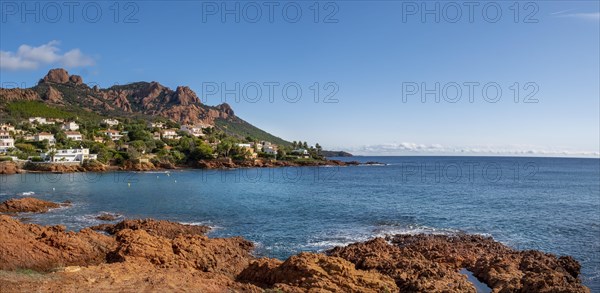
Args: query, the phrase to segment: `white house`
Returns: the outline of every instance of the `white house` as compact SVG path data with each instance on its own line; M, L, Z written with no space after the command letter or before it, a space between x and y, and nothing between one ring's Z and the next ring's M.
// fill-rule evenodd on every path
M79 125L77 123L73 122L67 122L63 124L61 128L64 130L71 131L75 131L79 129Z
M261 151L267 154L274 155L278 154L277 153L278 149L277 145L270 143L272 142L266 141L261 141L261 143L257 145L257 148L263 150ZM260 144L260 148L259 146Z
M119 121L115 119L103 119L102 122L103 123L109 126L115 126L119 125Z
M245 150L248 154L247 158L257 158L257 156L258 154L254 152L254 148L252 144L246 143L238 143L237 146Z
M110 139L114 141L118 140L124 136L118 131L116 130L107 130L103 133L108 136L109 136Z
M72 131L69 131L65 132L67 139L71 139L75 141L82 141L83 139L82 134L80 132Z
M15 131L15 127L10 124L0 124L0 131L4 131L8 132L13 131L13 132Z
M204 136L203 129L202 131L203 127L202 126L184 125L182 126L181 126L180 130L190 134L191 135L196 137L200 137Z
M89 149L85 148L79 149L66 149L54 150L53 152L49 152L45 154L46 160L53 162L78 162L82 163L85 160L97 159L97 154L89 154Z
M267 146L263 146L262 151L267 154L274 155L278 154L277 153L277 147L273 146L274 145L271 145Z
M12 148L14 148L14 139L10 136L9 132L5 131L0 131L0 152L5 152L9 149Z
M55 138L53 134L45 132L41 132L39 133L34 135L34 141L39 142L46 140L51 144L54 144L55 142Z
M296 149L291 152L292 155L296 155L303 158L308 158L309 156L309 152L305 149Z
M157 128L161 129L165 127L165 123L161 122L152 122L148 123L148 125L150 128Z
M178 139L181 137L177 135L177 130L175 129L166 129L161 131L161 137L164 139Z
M308 155L308 151L305 149L295 149L297 150L293 150L292 153L295 154L304 155Z
M42 117L32 117L28 119L30 123L47 124L54 124L54 122L48 121L46 118Z

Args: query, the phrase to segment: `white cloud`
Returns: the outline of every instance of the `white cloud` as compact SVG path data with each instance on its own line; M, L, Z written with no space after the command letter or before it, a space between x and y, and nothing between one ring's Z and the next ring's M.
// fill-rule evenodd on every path
M401 143L392 143L360 146L360 147L341 148L342 150L347 151L356 155L387 155L391 156L396 155L483 155L506 156L541 156L564 157L591 157L600 158L600 152L555 148L542 148L531 146L445 146L438 144L429 144L431 145L403 142Z
M60 53L59 42L54 40L37 47L33 47L25 44L21 45L16 52L4 51L0 51L0 69L7 70L33 70L42 65L57 64L67 67L76 67L91 66L95 64L94 59L84 54L78 49L73 49L63 54Z
M578 19L594 21L599 21L600 19L600 12L580 13L568 13L558 12L552 14L561 17L577 18Z

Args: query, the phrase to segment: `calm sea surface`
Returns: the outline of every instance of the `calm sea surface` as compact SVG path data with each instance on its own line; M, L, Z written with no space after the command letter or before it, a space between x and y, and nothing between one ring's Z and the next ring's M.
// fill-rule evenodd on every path
M62 224L74 230L101 223L93 218L101 212L115 212L130 218L156 218L188 223L209 225L214 228L210 235L214 237L242 236L257 243L256 255L285 258L300 251L318 251L387 234L402 233L452 233L460 231L493 236L497 240L517 249L539 249L550 253L572 255L582 263L585 284L591 287L593 292L600 292L600 159L481 157L355 157L350 160L382 162L386 165L373 166L236 169L224 171L189 170L166 173L140 173L130 172L71 174L35 174L0 176L0 200L27 195L51 201L71 200L74 206L39 215L20 215L25 221L43 224Z

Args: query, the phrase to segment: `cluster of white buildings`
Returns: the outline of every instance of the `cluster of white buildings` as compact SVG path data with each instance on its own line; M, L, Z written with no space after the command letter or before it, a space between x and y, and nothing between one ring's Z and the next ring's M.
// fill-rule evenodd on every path
M47 132L39 132L35 134L27 133L22 130L16 130L11 124L0 124L0 152L6 152L15 147L15 135L19 138L29 141L42 142L46 141L53 147L56 143L56 139L54 134ZM194 137L201 138L205 136L204 130L214 127L208 124L182 125L179 129L173 128L168 128L167 124L163 122L149 122L148 128L154 129L153 135L153 139L158 140L164 139L175 140L180 139L184 132ZM51 147L50 151L41 155L45 161L56 162L82 162L85 160L96 159L97 155L89 153L89 149L84 148L68 149L61 149L57 150ZM27 120L34 125L55 125L60 124L60 129L64 131L66 138L75 141L83 141L84 137L79 131L80 127L76 122L40 117L32 117ZM103 119L102 123L107 129L100 131L101 136L94 136L93 141L103 143L108 139L112 141L117 141L127 135L127 132L113 129L121 123L115 119ZM277 155L278 146L267 141L261 141L259 142L241 143L236 146L247 150L250 158L256 158L260 152L270 155ZM305 149L304 152L298 152L297 155L303 156L308 154ZM214 147L219 143L217 141L209 144Z
M115 119L104 119L103 118L102 123L110 127L118 126L119 125L119 121Z
M198 125L184 125L182 126L181 126L180 130L189 134L195 137L202 137L206 134L203 133L203 130L205 127Z
M29 122L33 124L46 125L53 125L58 123L62 123L65 121L62 119L57 119L41 117L32 117L28 119Z
M34 134L28 134L21 130L16 130L15 127L9 124L0 124L0 152L6 152L15 147L15 139L12 135L20 135L25 140L39 142L47 141L50 145L54 145L56 141L54 134L47 132L41 132ZM77 162L81 163L85 160L96 159L98 155L89 153L89 149L80 148L78 149L52 149L41 156L45 161L58 162ZM43 125L49 125L62 124L60 128L65 131L66 138L76 141L83 141L83 135L78 131L80 127L76 122L70 121L66 122L61 119L53 119L41 117L32 117L27 120L32 124Z
M161 122L149 122L148 125L149 128L157 128L162 129L166 127L165 123Z
M43 159L48 162L75 162L82 163L86 160L92 160L97 159L97 154L91 154L88 148L79 148L77 149L53 149L41 155ZM19 132L11 124L0 124L0 152L6 152L16 146L14 144L15 140L12 135ZM75 141L83 141L82 133L78 132L79 126L74 122L66 122L61 128L65 130L66 137ZM27 135L23 138L39 142L46 140L52 145L56 142L55 138L53 134L46 132L41 132L34 135ZM49 121L48 119L39 117L34 117L29 119L29 121L39 124L54 124L60 121Z
M237 146L243 149L249 153L249 157L252 158L256 158L258 155L258 153L264 153L270 155L277 155L278 148L277 145L271 143L271 142L266 141L245 143L238 143Z
M76 122L70 121L65 122L63 119L55 119L40 117L32 117L27 120L32 124L45 125L52 125L60 123L61 124L61 129L64 130L66 135L68 139L72 139L76 141L82 141L84 136L78 131L80 127ZM37 142L41 142L47 140L50 145L54 145L56 141L55 136L51 133L45 132L40 132L33 135L24 135L25 140L31 140ZM12 129L14 130L14 126Z
M73 122L65 122L61 127L62 130L69 131L77 131L79 129L79 125L77 123Z
M182 137L177 134L177 129L163 129L162 131L161 129L160 135L162 139L179 139Z

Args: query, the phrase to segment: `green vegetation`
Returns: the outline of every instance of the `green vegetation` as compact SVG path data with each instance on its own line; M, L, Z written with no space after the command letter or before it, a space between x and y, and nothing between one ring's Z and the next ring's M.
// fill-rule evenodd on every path
M34 101L20 101L7 104L7 109L10 115L14 117L24 118L40 116L41 117L51 118L70 119L75 118L76 115L72 113L48 106L42 102Z
M39 156L35 156L30 158L31 162L43 162L44 160Z
M6 109L11 118L16 118L25 119L31 117L41 117L58 119L71 120L78 119L83 122L93 121L95 122L100 120L101 118L98 114L73 107L63 109L56 107L51 107L40 101L19 101L6 104Z
M218 129L224 131L226 134L236 136L242 138L250 137L256 140L260 140L269 141L275 144L285 146L290 146L290 143L278 137L272 135L250 124L243 120L236 117L237 121L231 121L219 118L214 121Z
M66 131L62 129L60 123L46 124L30 123L25 119L15 124L18 134L15 138L15 148L8 151L8 155L24 160L28 159L35 162L41 162L45 156L54 157L53 149L65 149L88 148L91 154L97 154L97 162L114 165L122 165L129 160L137 162L141 159L149 160L159 166L192 165L201 160L220 158L231 158L235 160L244 160L258 157L268 159L288 160L300 163L307 163L322 159L320 146L314 147L309 146L307 142L296 142L280 145L272 144L277 150L277 155L264 152L263 148L259 146L262 140L274 137L255 128L244 128L250 130L245 137L241 137L215 127L203 129L204 137L195 137L185 132L177 131L177 139L169 139L155 134L166 130L152 127L143 119L130 118L120 119L119 125L111 128L119 131L123 136L119 139L113 141L106 133L106 125L96 122L76 117L68 120L76 122L80 127L77 131L81 134L82 140L74 140L67 137ZM56 110L39 103L21 102L11 107L17 111L40 114L40 117L47 117L54 113L54 117L68 117L60 110ZM51 133L54 137L54 144L47 140L39 141L31 141L31 135L41 132ZM242 123L226 125L250 125ZM171 126L179 126L171 122ZM275 141L282 141L276 137Z

